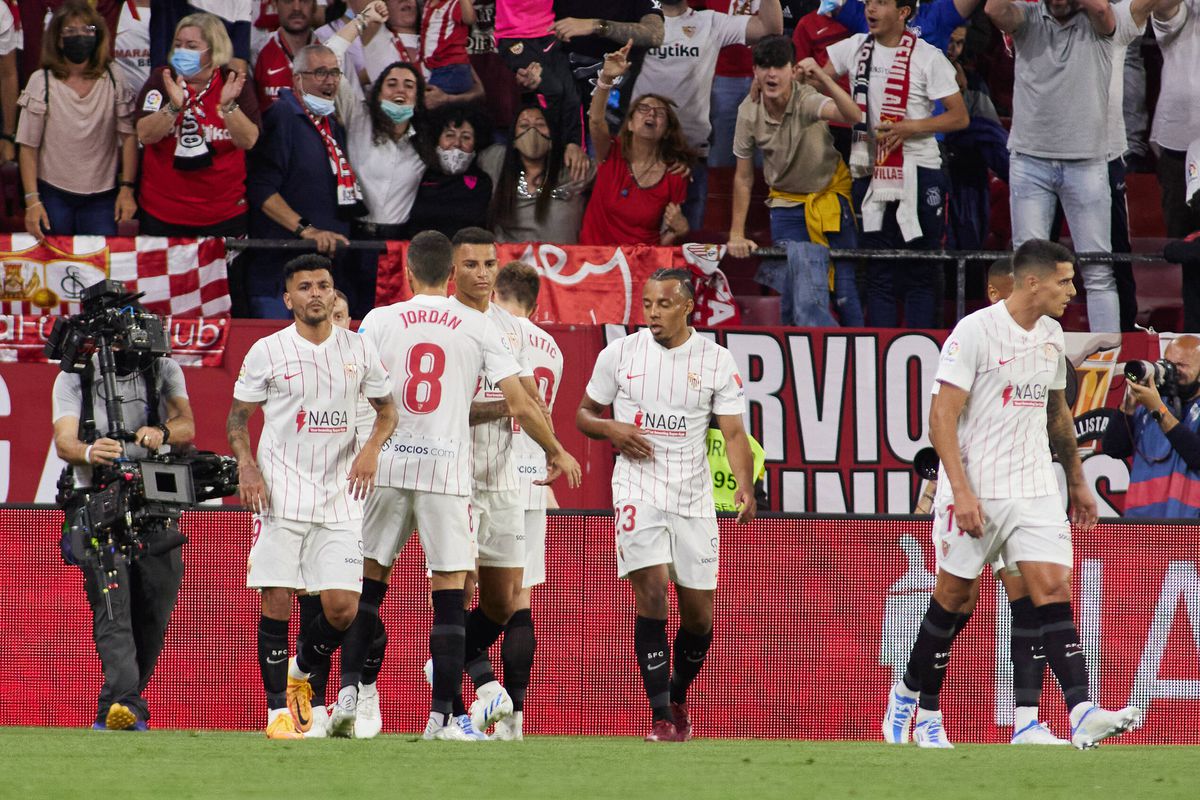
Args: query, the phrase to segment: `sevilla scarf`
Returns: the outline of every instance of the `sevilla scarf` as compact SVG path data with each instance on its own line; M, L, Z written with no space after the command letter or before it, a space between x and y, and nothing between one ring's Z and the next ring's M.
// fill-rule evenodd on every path
M183 171L192 171L210 167L213 162L212 148L208 142L201 121L207 116L201 101L218 85L219 70L215 70L209 82L201 92L197 93L185 82L183 86L184 100L180 123L177 129L174 159L174 168Z
M885 79L882 104L880 110L880 122L898 122L906 117L911 77L910 69L913 52L917 44L917 36L907 29L902 35L892 64ZM875 43L874 37L868 37L859 51L856 62L854 84L854 99L863 113L863 120L854 127L854 151L850 165L862 168L871 164L868 143L870 138L869 81ZM886 200L899 200L903 189L904 147L900 146L883 155L876 144L874 162L872 168L872 190L892 196L879 198Z
M317 118L305 109L306 114L322 138L325 145L331 168L337 182L336 196L338 217L345 219L360 217L366 214L362 190L348 160L334 137L331 123L329 117Z

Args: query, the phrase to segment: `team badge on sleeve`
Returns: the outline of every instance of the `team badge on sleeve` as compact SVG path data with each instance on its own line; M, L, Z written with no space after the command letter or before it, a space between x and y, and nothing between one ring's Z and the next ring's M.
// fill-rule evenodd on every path
M145 97L143 104L143 111L150 112L157 112L162 106L162 93L157 90L150 90Z

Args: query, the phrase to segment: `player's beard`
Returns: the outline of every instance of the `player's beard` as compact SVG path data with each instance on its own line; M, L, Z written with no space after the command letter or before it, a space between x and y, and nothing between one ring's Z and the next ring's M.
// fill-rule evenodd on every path
M297 319L307 325L314 326L320 325L330 319L332 308L326 305L322 305L320 311L316 311L312 305L306 305L299 308L296 313Z

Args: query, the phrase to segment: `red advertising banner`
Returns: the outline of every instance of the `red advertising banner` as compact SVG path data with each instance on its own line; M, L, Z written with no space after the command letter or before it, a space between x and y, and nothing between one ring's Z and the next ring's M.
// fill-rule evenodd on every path
M694 324L704 327L739 324L741 317L726 278L718 267L726 246L689 244L680 247L634 246L580 246L545 243L522 243L497 245L500 264L518 260L536 266L543 279L537 310L533 319L540 324L643 324L640 287L656 269L681 268L692 273L696 290ZM377 281L376 304L381 306L411 297L404 265L407 242L389 241L387 253L380 258Z
M928 519L764 518L747 527L721 519L722 552L712 652L688 699L698 736L877 740L889 686L902 668L932 590L934 566ZM1192 527L1108 523L1075 536L1076 564L1072 596L1089 666L1093 698L1109 708L1134 704L1146 710L1145 727L1119 740L1126 743L1200 744L1200 577ZM611 517L551 515L548 536L548 582L533 593L539 647L526 706L526 732L542 734L642 735L650 722L633 651L633 599L628 583L616 580ZM266 714L256 658L257 594L243 587L251 521L245 512L205 511L184 516L186 575L148 699L154 727L262 729ZM61 564L57 544L62 515L55 510L1 509L0 612L6 621L0 663L0 695L37 701L0 703L0 724L89 726L101 678L79 571ZM973 618L955 645L942 698L947 730L955 742L1007 742L1011 734L1012 707L1008 610L991 578L986 576ZM380 685L385 732L421 730L430 700L422 672L431 621L422 553L414 540L399 558L383 611L390 642ZM1067 734L1065 709L1052 677L1047 675L1041 713L1058 735Z

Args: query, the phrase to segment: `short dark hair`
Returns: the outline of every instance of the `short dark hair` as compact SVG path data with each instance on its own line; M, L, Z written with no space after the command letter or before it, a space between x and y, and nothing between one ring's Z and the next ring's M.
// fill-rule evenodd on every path
M694 299L695 293L691 273L685 269L675 268L662 268L655 271L649 276L648 280L661 282L666 281L678 281L684 293L688 299Z
M427 286L441 286L449 280L453 264L453 248L448 238L441 232L431 230L418 233L410 242L407 251L407 265L414 278Z
M1012 258L1014 280L1029 274L1045 275L1055 270L1058 263L1069 263L1074 265L1076 261L1074 254L1064 246L1044 239L1031 239L1022 244L1016 251Z
M327 257L314 253L310 253L293 258L285 264L283 272L283 281L285 288L293 275L302 271L316 271L323 270L328 271L332 280L333 276L332 261Z
M791 38L781 35L770 35L760 40L752 49L753 66L764 68L775 68L782 67L795 63L795 48Z
M910 14L908 18L910 22L915 18L919 7L919 0L895 0L895 3L898 10L906 7L910 9Z
M462 245L481 245L496 244L496 238L492 232L480 227L470 226L458 230L451 239L452 244L456 248Z
M1007 277L1011 278L1013 273L1011 256L1004 256L993 261L989 266L986 276L987 280L990 282L999 277Z
M512 261L507 263L500 269L495 286L495 292L501 297L515 301L527 310L532 310L536 305L540 287L540 278L536 269L532 266L520 261Z

